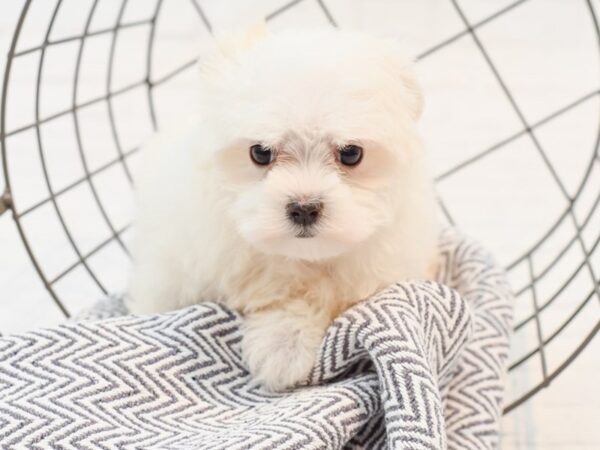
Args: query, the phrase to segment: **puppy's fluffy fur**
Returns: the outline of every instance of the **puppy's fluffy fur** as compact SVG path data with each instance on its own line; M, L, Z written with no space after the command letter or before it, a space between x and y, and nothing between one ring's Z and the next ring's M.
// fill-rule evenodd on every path
M330 321L342 311L395 281L426 276L433 262L437 232L434 195L415 127L423 102L409 65L394 42L351 32L324 31L229 39L201 60L201 113L175 131L158 135L144 149L144 167L137 177L138 197L133 271L130 284L130 309L136 313L160 312L204 301L218 301L245 314L245 325L242 352L253 376L271 390L286 389L305 379L314 363L319 344ZM290 220L288 203L320 202L323 208L315 225L305 227ZM364 156L357 166L346 166L340 162L340 150L349 144L361 146ZM263 167L250 159L249 147L258 144L273 151L274 161Z

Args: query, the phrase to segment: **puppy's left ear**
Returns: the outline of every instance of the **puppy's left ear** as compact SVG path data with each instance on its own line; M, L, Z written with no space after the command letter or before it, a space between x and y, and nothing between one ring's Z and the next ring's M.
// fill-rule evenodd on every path
M215 38L210 41L206 42L199 58L199 72L202 79L209 80L222 74L222 72L235 63L239 56L253 47L260 41L268 36L269 32L266 22L262 20L247 28L240 32L224 32L217 34Z
M260 41L268 36L269 32L266 21L262 20L255 23L240 33L225 33L216 37L218 48L224 56L234 59L240 54L256 45Z

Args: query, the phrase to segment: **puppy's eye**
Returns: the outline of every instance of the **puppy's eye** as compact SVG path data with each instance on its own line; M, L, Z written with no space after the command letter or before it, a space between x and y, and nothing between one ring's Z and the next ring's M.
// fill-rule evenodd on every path
M362 159L363 154L363 150L360 146L351 144L340 148L339 150L340 158L340 162L345 165L350 166L354 166L360 163Z
M271 163L274 159L274 155L272 150L259 144L255 144L250 147L250 156L253 162L259 165L267 165Z

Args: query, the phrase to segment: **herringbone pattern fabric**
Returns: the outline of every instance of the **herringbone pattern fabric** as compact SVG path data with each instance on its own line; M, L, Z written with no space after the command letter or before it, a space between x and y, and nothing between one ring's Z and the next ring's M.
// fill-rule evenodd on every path
M89 314L86 321L0 338L0 448L42 448L301 449L363 448L368 449L488 449L497 446L512 299L503 274L480 247L449 230L442 238L439 282L408 282L396 284L347 311L332 324L321 347L318 362L306 386L284 394L270 394L252 382L240 356L240 316L219 305L208 303L157 316L105 318L115 311L123 313L122 302L113 298Z

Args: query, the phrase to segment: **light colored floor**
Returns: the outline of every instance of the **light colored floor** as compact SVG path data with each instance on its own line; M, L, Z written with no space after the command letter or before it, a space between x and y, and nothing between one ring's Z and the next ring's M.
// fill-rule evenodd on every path
M460 228L484 242L508 266L553 225L576 192L590 163L600 120L600 56L586 0L457 0L348 0L301 0L269 22L272 28L331 26L324 5L340 27L361 29L402 39L410 55L421 57L417 66L426 96L426 109L421 128L430 150L442 201ZM547 388L503 418L503 449L600 449L600 338L595 338L579 358ZM160 80L198 53L198 41L209 36L191 0L165 0L157 25L150 79L159 81L154 98L160 125L176 120L181 105L190 105L193 71L188 70L161 85ZM23 247L9 214L0 217L0 332L5 333L60 323L64 318L50 300ZM127 262L118 242L93 250L111 231L95 205L88 183L59 196L57 203L81 253L92 252L88 266L111 291L123 287ZM547 339L560 326L593 287L592 276L600 273L600 246L590 255L590 266L584 267L536 321L530 321L514 335L513 362L536 345L538 332ZM98 32L112 25L122 3L118 0L101 0L87 31L97 34L85 41L76 104L104 95L111 34ZM47 278L55 277L76 258L49 202L22 219L24 230ZM85 174L76 143L72 115L67 114L42 125L41 134L51 186L57 191ZM29 130L7 138L12 188L20 212L47 196L34 131ZM41 119L71 107L78 41L52 46L46 52L39 112ZM555 293L591 249L600 232L600 213L598 209L581 232L582 237L535 287L520 294L515 308L518 322ZM118 156L104 101L82 109L77 116L88 170L94 171ZM34 122L35 77L40 51L17 58L7 101L7 132ZM114 91L145 78L148 23L121 31L117 42L110 91ZM114 97L112 103L119 143L125 152L144 140L152 127L143 86ZM213 28L240 28L290 2L285 0L235 1L197 0ZM118 229L128 222L130 191L125 171L118 163L94 176L94 186L112 225ZM572 323L544 349L544 360L550 374L584 338L600 317L600 299L593 295ZM81 265L53 285L69 310L76 311L98 298L100 291ZM82 34L91 0L64 0L49 41ZM55 1L33 0L17 51L41 45ZM507 398L512 400L542 380L541 357L538 353L509 375ZM576 230L567 219L531 259L532 272L539 275ZM0 70L4 73L5 56L23 1L0 2ZM600 163L595 160L590 179L575 202L574 220L581 225L600 190ZM121 22L146 21L154 8L151 0L130 0ZM490 67L492 62L545 153L539 152ZM527 260L510 272L516 291L530 279ZM582 101L559 118L547 117L577 100ZM546 165L547 161L564 185L563 193ZM465 20L474 26L477 41L465 31ZM425 52L445 40L450 41L437 51ZM488 19L503 8L511 8L494 20ZM594 0L595 13L600 14L600 0ZM487 156L477 159L477 154L491 148ZM453 172L472 157L474 162ZM129 235L126 230L121 237L126 244ZM477 43L487 50L487 61Z

